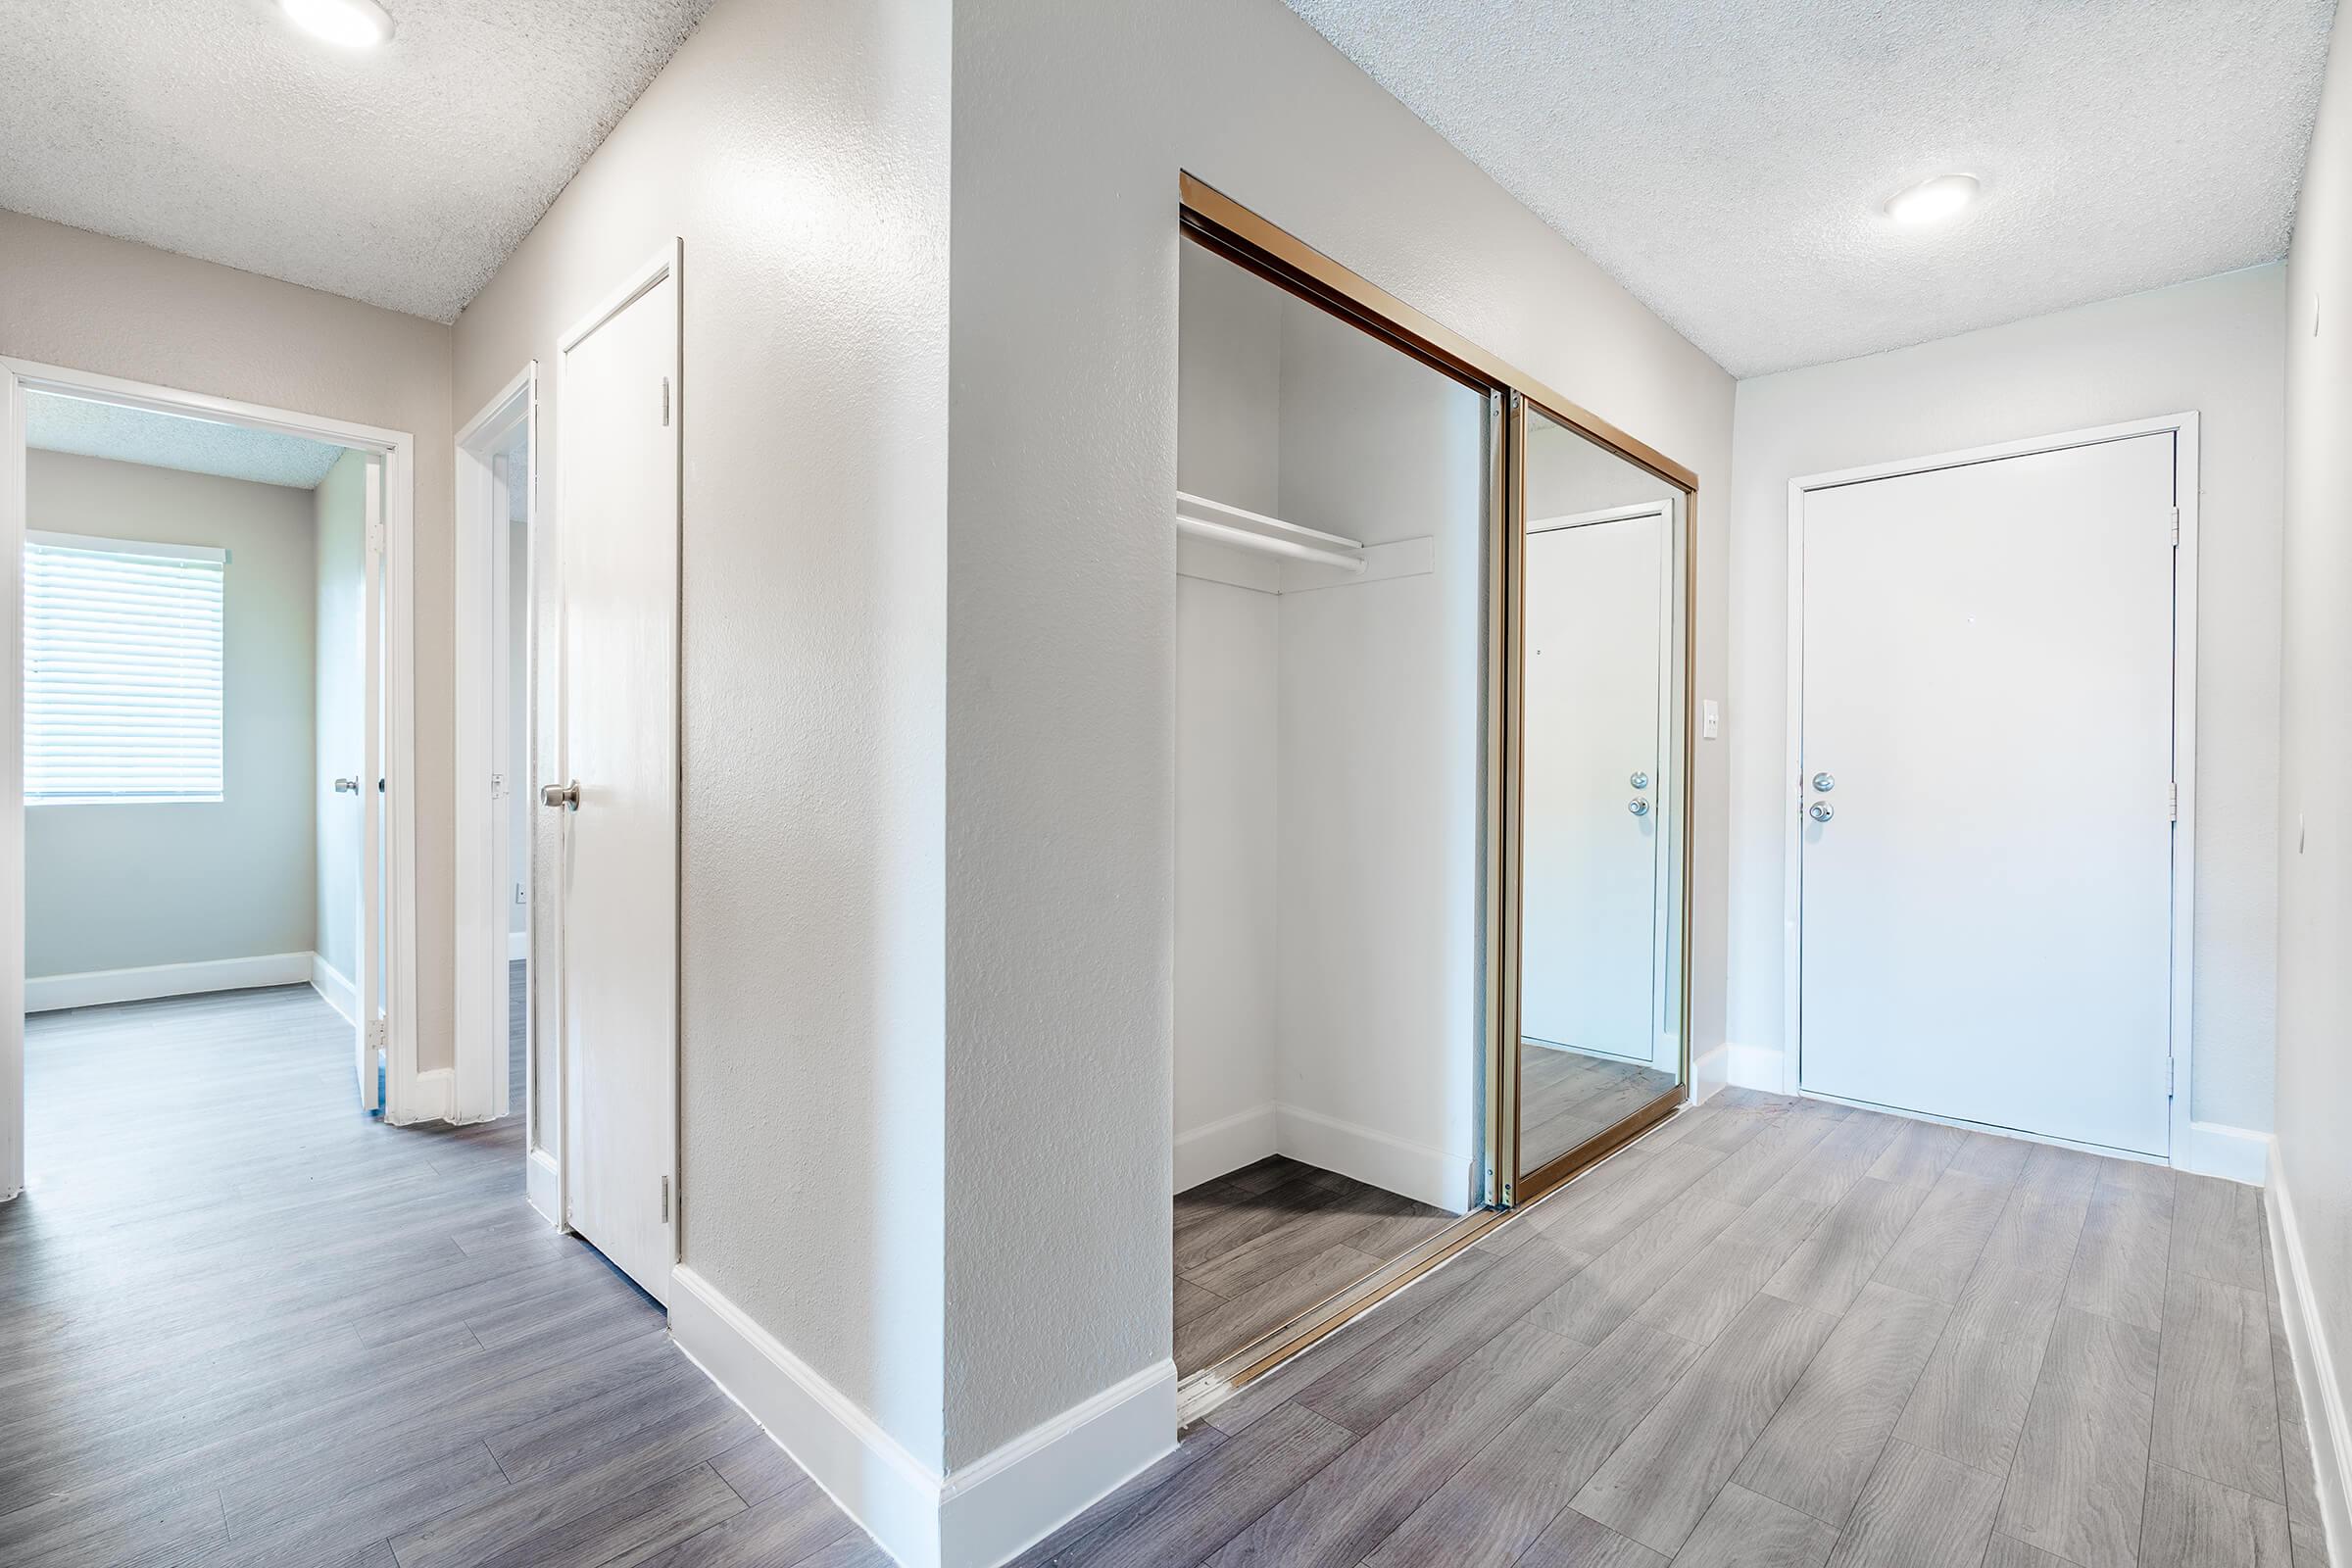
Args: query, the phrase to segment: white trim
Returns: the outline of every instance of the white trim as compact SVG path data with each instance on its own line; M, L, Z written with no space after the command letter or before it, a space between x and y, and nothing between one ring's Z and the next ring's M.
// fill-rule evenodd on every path
M530 933L526 930L512 930L508 933L507 952L507 961L527 961L530 952Z
M1394 1137L1386 1133L1288 1104L1277 1105L1277 1149L1282 1154L1455 1212L1468 1211L1479 1162L1469 1153L1453 1153Z
M0 1200L14 1197L23 1187L24 1096L22 1017L24 994L22 732L22 562L25 517L24 451L27 391L51 391L149 412L203 417L339 445L380 455L387 471L388 578L386 592L388 661L384 700L391 744L385 763L393 875L386 897L391 916L386 942L390 956L387 1080L391 1120L415 1119L409 1104L416 1061L415 701L414 678L414 433L406 432L0 356Z
M94 554L120 555L151 560L174 560L225 565L229 564L230 553L226 548L185 544L167 543L56 532L27 528L24 536L27 543L54 549Z
M544 1149L532 1149L526 1157L526 1200L536 1211L559 1229L564 1227L558 1193L560 1181L556 1159Z
M454 1120L455 1081L454 1069L445 1067L423 1070L416 1075L415 1088L410 1103L412 1121Z
M2278 1146L2273 1139L2269 1152L2269 1177L2265 1207L2297 1392L2302 1402L2326 1537L2328 1561L2339 1564L2352 1563L2352 1412L2347 1412L2345 1388L2327 1339Z
M2199 416L2191 412L1792 478L1788 482L1786 727L1783 767L1788 790L1784 822L1784 1018L1781 1092L1798 1095L1801 1044L1801 956L1803 662L1803 526L1805 498L1811 491L2165 433L2174 433L2174 494L2180 535L2174 556L2174 765L2179 807L2172 844L2171 1019L2176 1090L2169 1108L2169 1152L2177 1165L2192 1146L2194 844L2195 840L2196 603L2199 497Z
M312 952L308 979L313 989L347 1022L356 1026L358 1019L358 995L356 983L340 972L320 955Z
M2198 1121L2190 1123L2187 1139L2175 1146L2173 1163L2177 1168L2258 1187L2264 1186L2272 1163L2273 1135L2222 1124Z
M499 483L498 458L518 429L526 432L525 526L531 558L538 556L537 361L526 366L458 432L455 468L453 615L457 678L453 762L456 865L454 879L456 1119L466 1122L495 1119L511 1113L508 963L515 955L511 931L512 890L509 814L514 791L532 794L530 758L509 758L508 682L482 676L487 670L505 675L507 606L502 594L510 518L507 495ZM523 1100L528 1119L536 1053L526 1043ZM526 1148L544 1148L540 1127L526 1124ZM533 1009L526 1004L524 1030L529 1031ZM526 676L526 710L533 686Z
M1714 1056L1720 1054L1724 1085L1777 1094L1786 1092L1782 1052L1770 1048L1728 1042L1707 1054Z
M906 1568L990 1568L1008 1559L1167 1453L1174 1445L1176 1377L1172 1362L1163 1360L1092 1396L947 1477L920 1461L856 1403L765 1331L692 1268L681 1265L672 1271L671 1327L680 1348L751 1414L838 1505Z
M31 1013L101 1004L253 988L302 984L311 981L314 956L306 952L81 972L30 978L24 982L24 1012Z
M1179 1135L1174 1139L1174 1191L1179 1193L1278 1152L1277 1105L1265 1102Z

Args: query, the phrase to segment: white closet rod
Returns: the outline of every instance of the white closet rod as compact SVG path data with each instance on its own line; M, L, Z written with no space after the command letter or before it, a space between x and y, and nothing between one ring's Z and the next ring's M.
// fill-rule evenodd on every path
M1179 531L1221 544L1245 548L1359 573L1367 568L1363 548L1358 542L1180 491L1176 518Z

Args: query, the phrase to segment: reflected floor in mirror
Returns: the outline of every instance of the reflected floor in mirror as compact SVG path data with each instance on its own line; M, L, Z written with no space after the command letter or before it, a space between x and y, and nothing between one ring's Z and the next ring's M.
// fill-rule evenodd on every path
M1452 1213L1337 1173L1276 1154L1187 1190L1174 1202L1174 1356L1180 1377L1208 1366L1363 1279L1456 1221Z
M1521 1173L1535 1171L1648 1104L1675 1086L1675 1074L1640 1062L1584 1054L1531 1039L1523 1042L1521 1091Z

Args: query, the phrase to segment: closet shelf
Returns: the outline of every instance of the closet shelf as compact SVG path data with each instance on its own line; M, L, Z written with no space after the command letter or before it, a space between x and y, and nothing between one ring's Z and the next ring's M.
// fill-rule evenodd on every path
M1358 573L1366 569L1365 548L1359 542L1180 491L1176 495L1176 520L1178 531L1220 544L1239 547Z

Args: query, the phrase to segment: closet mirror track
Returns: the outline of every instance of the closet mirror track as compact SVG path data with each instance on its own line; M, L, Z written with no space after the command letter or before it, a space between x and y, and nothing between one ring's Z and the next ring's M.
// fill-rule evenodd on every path
M1177 583L1175 1358L1189 1385L1229 1389L1297 1350L1669 1113L1687 1098L1686 988L1690 553L1695 480L1689 470L1567 402L1188 175L1182 181Z

